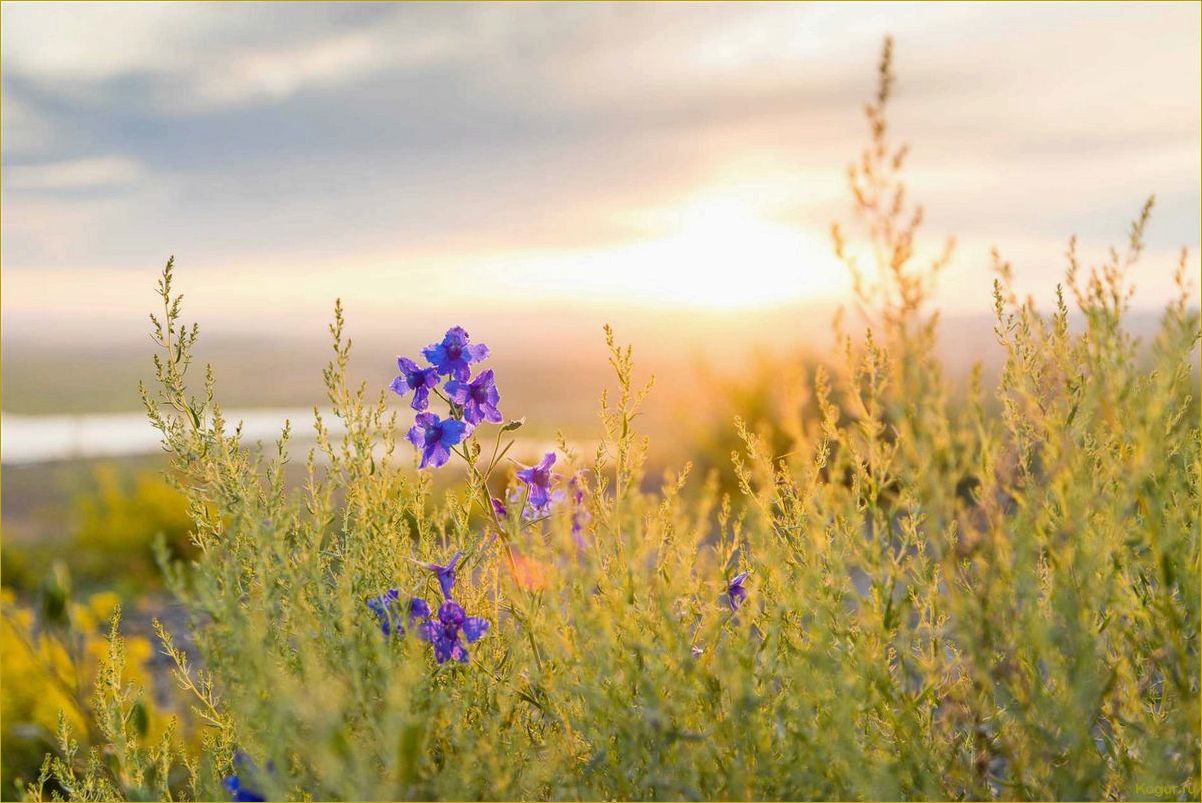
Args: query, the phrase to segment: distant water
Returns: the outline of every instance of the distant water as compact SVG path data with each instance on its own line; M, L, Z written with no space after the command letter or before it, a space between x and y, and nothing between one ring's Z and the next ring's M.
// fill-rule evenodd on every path
M24 415L0 413L0 464L23 465L86 458L132 456L156 453L161 450L161 437L142 413L59 415ZM270 442L278 438L286 419L292 421L293 441L313 440L312 408L263 408L223 411L230 427L242 420L244 441L250 443L257 441ZM324 420L333 435L343 432L342 422L327 411L322 411Z
M27 415L0 413L0 463L7 465L26 465L83 459L132 456L153 454L162 450L160 433L151 426L144 413L45 415ZM230 430L241 420L243 442L249 444L259 441L269 445L278 439L286 419L292 423L291 442L309 444L315 440L312 408L258 408L223 411ZM531 459L556 447L555 443L546 439L518 437L509 457ZM334 437L345 433L343 422L324 408L321 412L326 427ZM598 441L585 439L574 443L586 455L595 450Z

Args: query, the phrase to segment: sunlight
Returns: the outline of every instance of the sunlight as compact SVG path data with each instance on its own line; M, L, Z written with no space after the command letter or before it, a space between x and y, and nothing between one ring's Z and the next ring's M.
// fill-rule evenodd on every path
M850 286L843 266L835 259L826 238L802 227L777 221L745 192L726 187L678 207L642 214L654 222L655 236L627 243L588 251L511 255L502 260L491 260L484 270L507 291L546 297L570 297L604 302L666 307L697 307L713 309L745 309L799 300L831 300L845 296Z
M787 300L837 297L847 286L843 267L835 260L827 242L804 229L772 220L758 210L751 201L732 193L708 196L681 209L675 231L659 239L627 246L613 254L616 275L625 275L640 298L666 304L720 308L743 308L776 303Z

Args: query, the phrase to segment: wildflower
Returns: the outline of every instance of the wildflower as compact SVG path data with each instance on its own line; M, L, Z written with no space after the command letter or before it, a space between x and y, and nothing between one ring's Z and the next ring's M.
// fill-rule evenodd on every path
M418 413L415 425L408 432L408 440L417 448L422 449L422 458L419 468L423 469L429 466L436 468L445 464L450 458L450 448L462 441L468 429L468 425L461 421L450 419L442 420L436 413Z
M233 766L237 773L225 777L222 781L222 785L233 801L249 803L261 803L266 800L265 796L259 791L245 784L239 774L248 771L254 772L254 765L247 755L239 750L235 750L233 757Z
M462 557L462 552L457 551L445 566L432 563L425 563L421 564L424 568L435 573L441 588L444 598L450 601L452 597L451 590L456 580L456 572L455 567Z
M573 505L571 520L571 534L579 549L584 550L587 546L582 535L584 527L591 519L591 515L584 506L585 493L583 483L579 474L574 474L569 482L569 488Z
M493 497L491 501L492 510L498 519L508 519L508 509L506 504L499 498Z
M726 593L731 610L735 612L745 599L748 593L743 584L749 575L749 572L744 571L729 582L726 588Z
M427 410L429 391L438 385L438 369L430 367L423 368L407 358L398 357L397 363L401 374L395 378L390 386L392 391L402 396L412 390L414 395L411 404L412 409L419 411Z
M555 462L556 456L554 452L548 452L540 463L517 472L517 478L528 486L528 506L535 513L545 512L550 506L552 500L550 488L556 476L551 474L551 468Z
M398 635L403 634L403 628L400 622L399 597L399 591L395 588L389 590L378 596L369 598L366 602L367 607L376 615L379 620L381 629L385 636L393 635L394 631ZM412 598L409 605L409 620L410 626L416 618L428 618L431 610L425 600L418 598Z
M439 375L448 375L461 382L466 382L470 376L469 364L484 360L489 354L489 348L483 344L469 345L469 334L461 327L456 326L448 330L440 343L433 344L423 350L423 354L435 367Z
M483 421L499 423L503 420L503 416L496 406L499 400L499 394L496 387L492 368L481 372L472 382L464 382L453 379L447 383L446 390L450 398L457 404L463 407L464 419L471 424L477 425Z
M704 651L703 647L694 644L691 648L691 652L694 658L698 658L702 655Z
M437 617L423 622L418 631L420 637L433 645L436 662L440 664L452 659L464 664L469 660L469 654L459 635L470 644L476 642L488 631L490 624L487 620L479 617L468 617L461 606L449 599L440 606Z
M410 604L410 610L409 615L411 624L415 618L429 618L431 611L427 602L421 598L412 598Z

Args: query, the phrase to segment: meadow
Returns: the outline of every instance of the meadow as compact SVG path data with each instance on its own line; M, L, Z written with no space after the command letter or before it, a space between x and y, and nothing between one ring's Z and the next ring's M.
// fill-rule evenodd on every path
M201 331L185 319L186 268L167 261L152 322L154 380L141 389L147 414L163 438L166 465L141 466L141 481L96 474L97 491L82 503L73 565L34 554L23 568L7 549L4 576L26 578L3 598L5 795L39 800L714 799L1198 799L1201 777L1199 512L1202 490L1196 270L1184 252L1176 266L1140 262L1152 201L1137 209L1129 232L1100 264L1083 263L1069 239L1051 310L1014 291L1012 266L998 253L982 299L992 299L999 365L953 376L937 348L941 319L930 298L952 247L921 258L923 210L905 192L906 147L896 143L887 115L894 79L888 42L866 113L869 139L847 172L856 216L832 229L833 247L855 280L855 309L831 321L838 349L797 359L775 357L687 389L684 430L645 412L660 389L616 330L603 331L609 374L593 426L541 420L536 383L511 407L505 355L471 338L472 321L451 314L425 350L383 368L358 366L341 305L335 306L322 384L340 435L318 414L312 449L294 450L290 427L266 448L246 441L221 411L219 369L194 358ZM1128 308L1135 269L1175 271L1176 287L1151 338L1134 337ZM89 548L125 565L133 608L112 593L78 593L112 568L83 560ZM554 442L547 453L527 454L511 444L531 431ZM681 439L657 453L656 437Z

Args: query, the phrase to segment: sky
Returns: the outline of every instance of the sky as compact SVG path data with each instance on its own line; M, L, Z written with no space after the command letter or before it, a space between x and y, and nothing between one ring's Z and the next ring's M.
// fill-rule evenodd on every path
M194 318L228 332L323 333L336 295L362 325L398 330L444 325L449 313L503 324L509 317L537 335L541 316L561 327L635 310L678 317L696 311L749 314L786 305L845 302L850 282L830 254L827 226L850 212L843 172L864 141L863 104L871 95L880 40L888 32L896 38L894 130L912 145L909 188L925 204L932 248L953 233L961 245L938 296L949 313L987 313L991 307L988 251L995 245L1014 262L1020 284L1050 301L1069 234L1079 234L1087 258L1120 241L1147 194L1158 196L1135 305L1162 305L1179 248L1199 248L1200 24L1198 4L446 4L133 4L4 2L0 11L1 314L9 343L81 337L93 344L144 338L155 273L172 253Z

